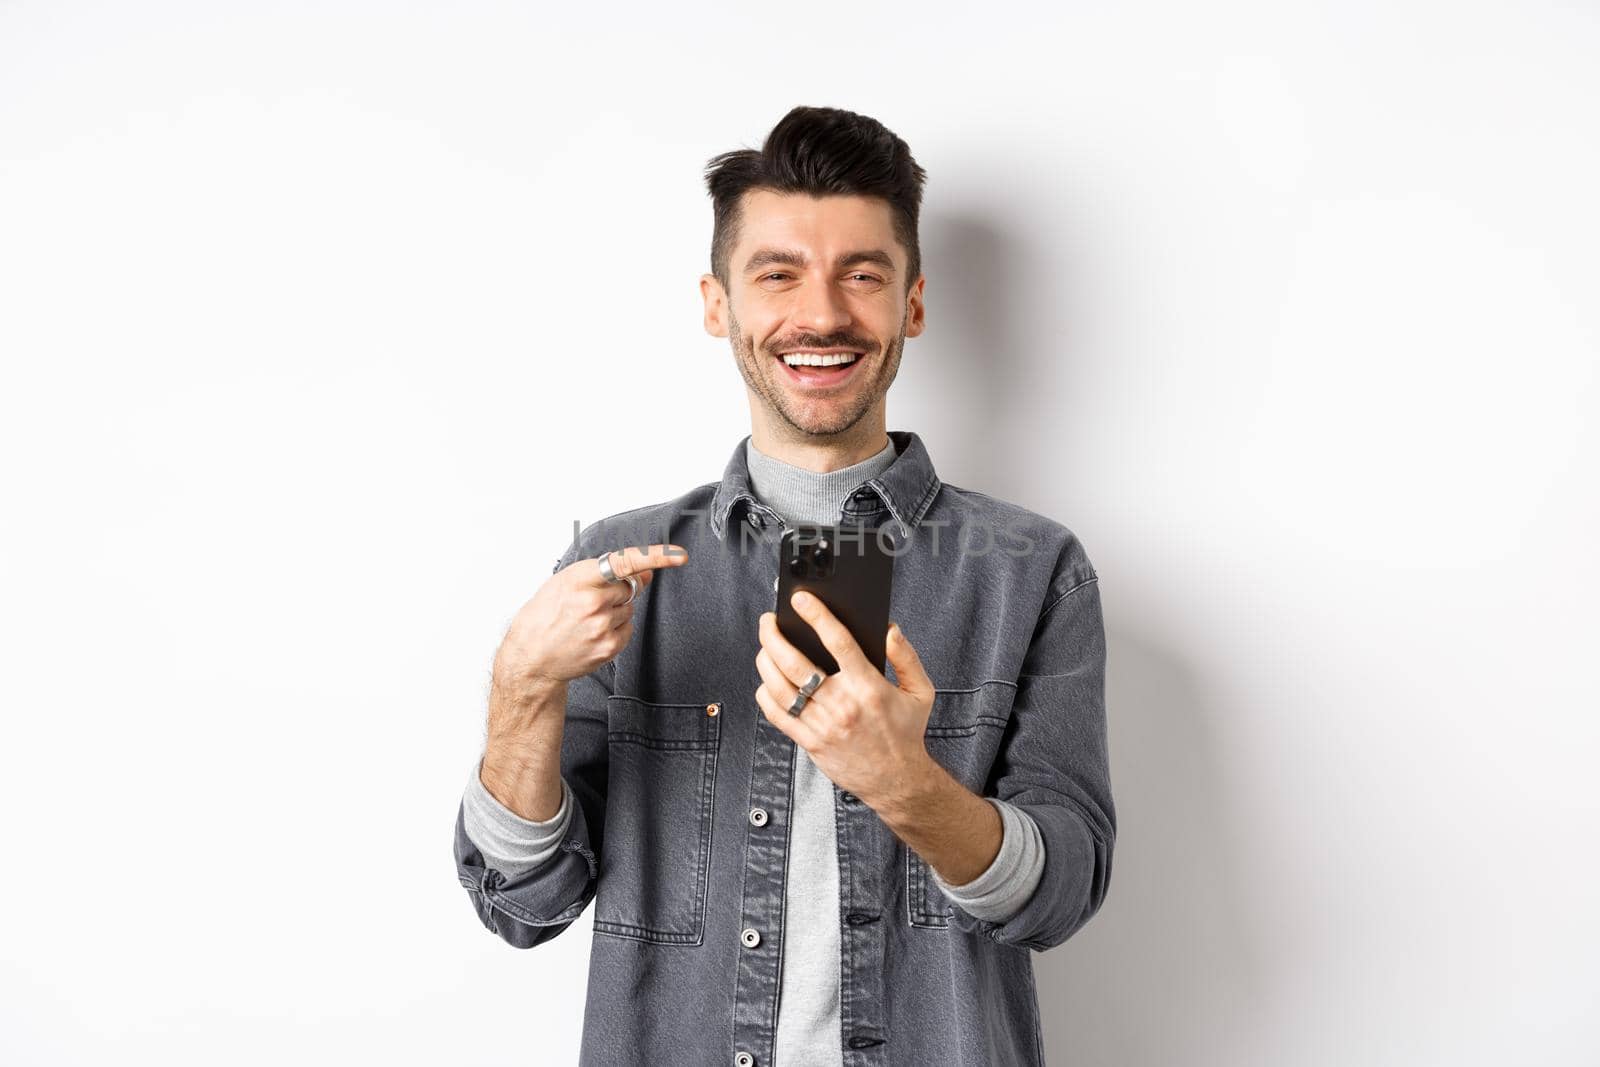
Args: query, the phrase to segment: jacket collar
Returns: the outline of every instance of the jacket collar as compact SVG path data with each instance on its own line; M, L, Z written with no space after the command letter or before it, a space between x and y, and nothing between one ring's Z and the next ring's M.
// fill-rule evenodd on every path
M937 495L941 483L921 438L914 431L890 430L888 434L897 452L897 458L880 473L854 489L844 504L841 521L871 523L886 510L898 523L902 538L909 538ZM773 514L759 502L751 488L746 453L747 434L735 448L711 501L709 519L713 531L719 539L724 539L730 521L739 522L741 507L747 514L767 516L756 521L764 526Z

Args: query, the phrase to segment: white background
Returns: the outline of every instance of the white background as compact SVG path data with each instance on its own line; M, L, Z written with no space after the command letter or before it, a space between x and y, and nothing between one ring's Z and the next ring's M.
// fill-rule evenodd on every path
M791 105L824 103L872 114L907 139L929 174L923 223L929 330L908 345L888 424L921 432L943 477L1055 516L1080 534L1100 574L1109 632L1111 745L1120 830L1108 904L1078 937L1036 958L1051 1063L1088 1066L1579 1064L1600 1058L1600 921L1597 916L1596 454L1600 15L1581 3L960 6L607 7L583 16L530 4L0 3L0 431L3 887L0 1058L11 1064L572 1063L577 1055L590 920L525 954L480 927L449 856L456 804L482 740L487 667L502 629L582 523L714 480L750 423L728 344L703 334L697 293L712 223L700 169L717 151L755 145Z

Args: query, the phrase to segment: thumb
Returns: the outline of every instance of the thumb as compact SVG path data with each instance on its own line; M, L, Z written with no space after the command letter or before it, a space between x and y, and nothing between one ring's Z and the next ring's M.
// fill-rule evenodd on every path
M919 697L931 698L934 692L933 683L923 667L920 658L896 622L891 624L886 639L886 653L895 670L898 687L903 691Z

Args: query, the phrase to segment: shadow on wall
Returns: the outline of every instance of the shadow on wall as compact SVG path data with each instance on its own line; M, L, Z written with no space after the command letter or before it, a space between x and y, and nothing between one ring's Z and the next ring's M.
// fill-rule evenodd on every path
M995 226L977 216L924 215L919 229L925 279L926 328L921 338L908 339L902 370L914 365L916 379L927 384L928 414L939 423L941 437L958 445L961 469L1012 482L1016 459L1005 437L1007 411L1012 411L1023 386L1007 371L1022 368L1022 338L1015 333L1023 310L1013 305L1015 267L1005 250L1011 244ZM905 421L889 416L891 426Z
M1085 1067L1192 1067L1247 1042L1229 1030L1272 1009L1235 862L1245 848L1209 727L1227 714L1204 691L1204 680L1170 650L1154 646L1138 632L1109 628L1107 697L1113 793L1119 823L1109 894L1101 911L1067 943L1033 957L1048 1063ZM1081 306L1076 272L1089 268L1061 254L1071 235L1030 248L1040 235L1017 234L975 215L929 215L922 223L929 323L912 356L929 387L928 412L940 423L940 456L952 452L976 489L1020 502L1072 526L1073 515L1051 513L1066 504L1074 466L1088 463L1074 418L1095 404L1072 387L1094 308ZM1150 601L1130 575L1121 584L1102 569L1102 596L1110 620ZM1110 554L1085 537L1092 560Z
M1249 1042L1245 1035L1225 1031L1249 1020L1269 1024L1273 991L1263 988L1262 955L1253 941L1236 859L1244 849L1208 728L1224 711L1208 700L1198 676L1173 656L1127 631L1108 630L1108 712L1113 796L1119 818L1110 889L1102 910L1068 942L1033 957L1046 1044L1046 1062L1088 1067L1184 1067L1212 1061Z

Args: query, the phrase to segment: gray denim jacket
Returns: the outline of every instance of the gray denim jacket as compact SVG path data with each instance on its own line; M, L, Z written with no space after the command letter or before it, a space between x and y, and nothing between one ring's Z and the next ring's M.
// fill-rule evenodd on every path
M560 769L577 802L559 858L514 879L487 865L457 816L453 849L460 880L486 929L524 949L556 937L594 900L593 933L580 1064L773 1066L784 916L783 908L794 744L766 720L755 700L758 615L775 607L780 520L752 496L741 440L722 476L673 500L612 515L581 530L554 568L622 546L672 542L689 551L685 566L659 571L635 601L635 637L617 659L570 684ZM1003 924L974 918L943 897L923 860L892 834L868 805L835 787L841 906L841 1043L845 1065L1028 1065L1044 1063L1031 953L1061 944L1094 915L1107 893L1115 833L1104 710L1105 637L1096 575L1080 542L1067 527L1011 503L941 482L918 434L890 430L898 459L848 498L839 522L877 529L895 560L891 610L938 688L925 737L929 753L975 794L1008 800L1032 816L1041 830L1047 859L1040 884L1023 908Z

